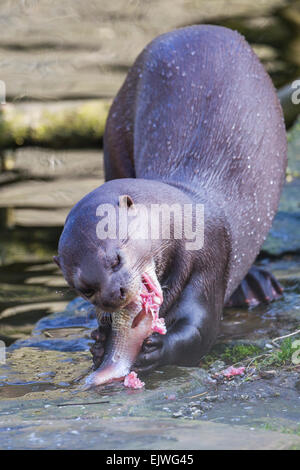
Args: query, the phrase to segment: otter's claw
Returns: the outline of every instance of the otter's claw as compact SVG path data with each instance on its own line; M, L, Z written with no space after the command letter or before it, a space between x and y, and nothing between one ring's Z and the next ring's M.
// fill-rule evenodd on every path
M281 297L282 297L283 289L274 276L268 272L255 266L253 266L241 283L234 292L225 307L244 307L242 306L254 307L262 303L268 303Z
M152 371L160 365L161 360L163 353L163 348L164 336L157 333L153 333L150 337L146 338L144 342L141 350L132 368L132 369L138 373L145 374Z

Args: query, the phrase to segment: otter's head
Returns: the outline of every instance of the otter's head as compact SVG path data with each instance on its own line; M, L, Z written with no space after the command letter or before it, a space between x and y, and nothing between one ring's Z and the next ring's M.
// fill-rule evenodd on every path
M135 308L139 307L141 292L147 290L153 293L159 305L162 301L162 291L156 275L153 248L150 238L145 238L142 234L145 227L143 212L129 195L119 195L114 192L106 192L102 188L111 183L107 183L84 197L71 211L67 218L64 229L59 241L58 256L53 259L59 265L68 284L77 291L79 295L88 300L95 305L98 312L114 312L129 308ZM125 230L124 224L129 227Z

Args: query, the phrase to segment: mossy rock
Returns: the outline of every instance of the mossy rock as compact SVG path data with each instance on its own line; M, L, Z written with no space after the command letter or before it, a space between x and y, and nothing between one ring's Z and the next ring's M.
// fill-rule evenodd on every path
M34 105L24 108L9 104L2 108L0 116L0 149L10 148L14 148L25 145L33 145L54 148L76 148L100 146L104 134L105 124L110 105L110 101L90 100L83 103L79 103L52 105Z

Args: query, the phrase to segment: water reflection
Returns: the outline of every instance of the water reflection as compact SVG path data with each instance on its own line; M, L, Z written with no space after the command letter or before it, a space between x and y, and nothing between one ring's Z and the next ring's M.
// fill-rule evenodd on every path
M0 339L4 341L7 346L17 339L24 338L30 334L35 324L41 317L58 310L63 309L66 303L75 296L67 286L58 268L52 261L52 256L56 249L58 235L62 229L58 228L48 228L42 229L21 227L12 231L3 230L0 236L1 250L0 281Z

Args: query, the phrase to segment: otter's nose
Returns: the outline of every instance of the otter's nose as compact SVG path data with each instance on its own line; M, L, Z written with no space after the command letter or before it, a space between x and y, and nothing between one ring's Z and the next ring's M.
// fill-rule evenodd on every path
M102 304L104 308L115 308L119 306L124 300L126 297L126 292L125 288L121 287L120 287L103 294L102 295Z

